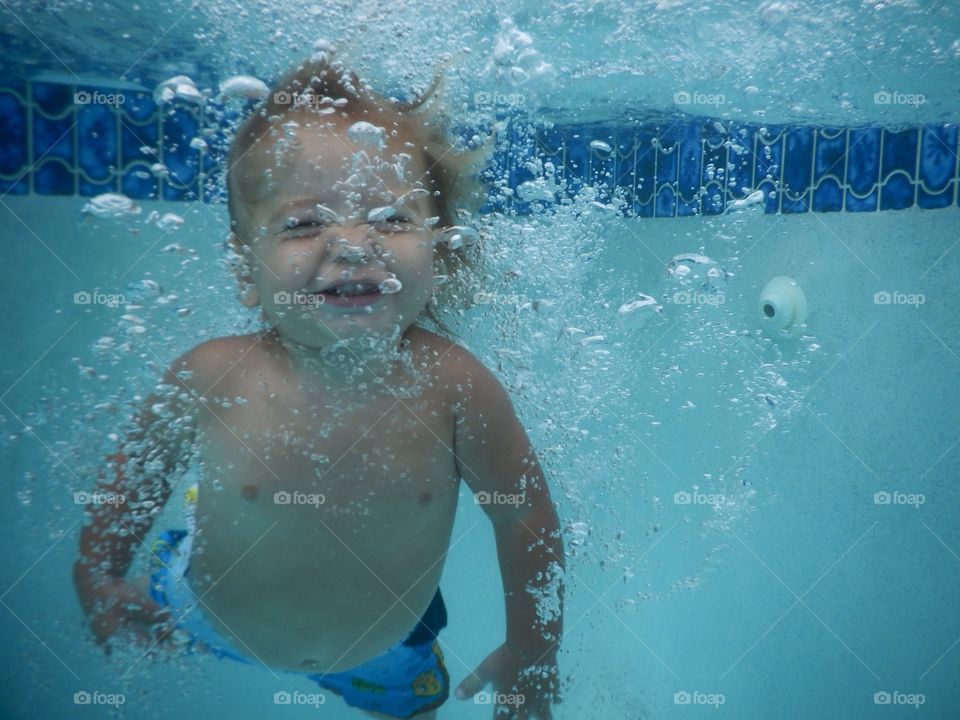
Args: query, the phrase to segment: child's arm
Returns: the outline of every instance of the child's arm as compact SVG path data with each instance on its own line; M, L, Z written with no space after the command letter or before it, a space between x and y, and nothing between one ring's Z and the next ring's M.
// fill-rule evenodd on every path
M117 453L108 457L112 479L101 481L96 493L108 494L115 501L90 504L87 513L89 521L81 532L79 557L74 566L73 576L79 598L99 643L104 643L118 630L132 630L139 639L146 640L151 636L150 629L164 618L164 611L150 599L145 589L127 581L125 577L138 547L145 542L153 521L171 494L170 479L186 468L194 435L194 418L198 408L190 409L194 402L189 382L181 374L192 366L189 352L173 363L156 389L143 403L136 415L134 427Z
M564 556L558 520L543 473L524 430L503 387L489 371L464 351L457 365L460 402L455 435L455 454L460 472L493 524L504 587L507 631L506 643L495 651L458 688L458 697L469 697L492 680L495 690L507 694L523 693L523 716L550 718L550 703L558 698L556 655L562 631L563 583Z

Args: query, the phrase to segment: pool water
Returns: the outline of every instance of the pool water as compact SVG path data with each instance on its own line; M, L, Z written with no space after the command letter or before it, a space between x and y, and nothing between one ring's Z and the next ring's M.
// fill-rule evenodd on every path
M555 718L642 719L712 716L735 718L956 718L960 707L960 490L960 434L959 209L957 205L956 90L944 89L956 62L956 8L832 3L821 10L785 2L707 10L700 24L685 3L642 3L632 9L601 3L534 12L521 4L434 12L440 27L464 23L458 42L479 48L464 62L481 78L455 77L449 98L509 90L513 99L467 102L464 122L480 127L504 122L484 224L487 273L470 309L446 317L454 332L505 384L543 463L564 529L568 565L562 663L564 697ZM149 393L167 362L204 339L256 330L259 317L241 307L220 245L227 232L227 209L205 183L217 170L201 164L188 188L160 183L136 201L141 213L111 220L81 212L91 196L85 167L103 135L47 173L28 151L4 180L0 222L7 254L0 321L8 349L0 363L5 491L0 516L9 536L0 570L2 718L358 717L331 695L321 707L277 707L277 691L314 692L308 680L207 657L152 661L133 650L106 658L92 643L69 577L83 515L74 493L90 489L132 404ZM906 209L832 212L794 211L771 212L771 196L739 206L727 184L716 214L700 194L642 211L640 174L594 175L596 151L574 183L580 190L543 202L517 188L544 177L542 162L570 160L522 130L524 122L581 143L662 125L665 116L685 127L744 124L816 128L954 129L942 208L919 202L917 186L930 164L917 146ZM442 585L451 620L441 639L453 684L501 642L506 625L491 527L464 487ZM183 5L190 29L216 40L263 30L305 11L319 22L333 11L284 3L258 17L217 3L199 20ZM177 47L198 73L255 72L268 79L297 54L288 37L260 68L210 64L199 38L175 26L150 65L176 75ZM789 336L764 327L760 298L768 280L793 277L807 299L807 320ZM729 61L754 49L747 17L767 33L767 75L741 68L710 78L710 50ZM667 107L685 87L651 73L665 62L699 80L688 91L727 94L728 107ZM34 54L0 90L26 99L31 72L58 69L38 44L18 35L10 41ZM85 73L120 75L116 57L98 62L58 32L48 42ZM922 108L864 104L881 87L929 97ZM791 51L844 84L833 94L804 72L788 77ZM489 718L491 706L450 699L439 718ZM124 696L122 705L77 706L78 691ZM82 292L123 295L117 304L76 302ZM390 27L404 19L368 8L370 24ZM534 77L510 84L501 56ZM651 82L613 93L619 73ZM417 76L402 50L391 77ZM172 502L154 531L183 522ZM559 43L562 22L591 30ZM120 8L115 37L139 21ZM88 18L79 4L65 3L63 17ZM14 6L22 20L38 23L34 9ZM590 33L618 38L590 48ZM619 210L610 186L627 190ZM563 97L565 72L576 97ZM778 174L773 197L790 183ZM907 64L921 50L929 63ZM864 34L845 39L858 22Z

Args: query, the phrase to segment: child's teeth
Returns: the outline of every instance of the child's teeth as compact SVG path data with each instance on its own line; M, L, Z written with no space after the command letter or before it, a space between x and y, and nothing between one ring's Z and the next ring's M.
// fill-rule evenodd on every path
M372 284L366 283L352 283L354 284L342 285L337 289L339 294L346 295L368 294L373 292L377 289Z

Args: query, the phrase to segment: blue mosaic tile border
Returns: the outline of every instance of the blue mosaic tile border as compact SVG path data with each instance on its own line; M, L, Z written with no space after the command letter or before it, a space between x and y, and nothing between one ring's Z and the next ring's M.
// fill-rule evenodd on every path
M722 214L731 202L744 200L749 191L768 213L863 212L913 207L938 208L959 204L958 126L945 124L900 128L829 128L721 122L707 118L673 117L631 125L542 126L515 115L511 120L508 141L500 143L490 177L503 172L513 190L535 179L529 161L552 162L569 198L589 183L600 190L600 201L610 200L614 188L621 188L628 213L643 217L669 217ZM205 108L179 102L159 110L148 91L34 81L0 88L0 194L79 195L119 192L136 199L223 201L218 162L227 148L223 127L235 115L208 101ZM532 203L491 193L486 209L510 209L521 214L532 211Z
M208 102L205 108L181 101L166 106L161 113L150 92L49 82L34 82L0 88L0 195L17 194L94 196L105 192L121 193L135 199L223 201L217 182L218 156L225 151L224 124L230 118L224 109Z
M960 205L960 169L957 125L928 125L899 129L756 125L687 117L630 127L602 125L520 129L510 145L510 156L505 160L511 189L536 179L529 167L532 159L553 163L566 183L566 194L572 198L585 183L602 190L598 201L610 201L614 187L622 190L628 213L642 217L673 217L721 214L732 202L745 200L749 195L762 190L761 202L766 213L859 212L919 207L929 209ZM530 205L517 199L511 204L515 211L526 212Z

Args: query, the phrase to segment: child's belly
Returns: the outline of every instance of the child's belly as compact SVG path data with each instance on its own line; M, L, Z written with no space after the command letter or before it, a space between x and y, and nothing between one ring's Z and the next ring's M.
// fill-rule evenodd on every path
M405 639L430 603L440 579L455 514L458 484L451 453L433 453L422 447L415 454L399 450L389 453L389 462L372 463L346 459L319 476L311 460L271 455L267 468L256 459L217 464L206 462L197 505L197 538L191 560L190 580L210 623L242 653L275 667L315 672L336 672L359 665Z

